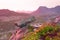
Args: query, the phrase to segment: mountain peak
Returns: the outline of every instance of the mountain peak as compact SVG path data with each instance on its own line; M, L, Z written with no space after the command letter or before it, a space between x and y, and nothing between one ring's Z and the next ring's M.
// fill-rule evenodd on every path
M47 7L41 6L36 10L42 10L47 9Z
M55 8L60 8L60 6L56 6Z

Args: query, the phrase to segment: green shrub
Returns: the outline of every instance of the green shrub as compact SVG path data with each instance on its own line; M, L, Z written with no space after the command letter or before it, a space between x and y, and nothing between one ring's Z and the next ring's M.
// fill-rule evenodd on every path
M57 24L55 27L51 25L52 26L49 25L47 26L46 27L35 34L34 35L34 31L32 34L30 33L22 39L25 40L39 40L40 37L43 36L47 35L45 38L45 40L56 40L54 39L58 40L54 37L54 38L49 37L47 34L49 32L51 35L53 33L54 35L54 32L58 30L59 28L60 30L60 28ZM30 27L29 29L33 29L32 30L34 29ZM59 40L59 38L57 39Z
M33 26L28 25L29 32L32 32L34 28L33 27Z
M44 35L48 32L49 32L53 31L53 27L47 27L49 26L46 27L39 32L37 33L42 36L43 35Z

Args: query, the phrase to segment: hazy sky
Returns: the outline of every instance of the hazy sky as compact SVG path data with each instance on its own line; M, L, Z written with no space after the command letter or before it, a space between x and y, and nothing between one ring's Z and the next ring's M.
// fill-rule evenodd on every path
M60 0L0 0L0 9L8 9L16 11L17 10L26 10L31 11L35 10L40 6L45 6L50 7L48 8L54 7L58 5L60 5Z

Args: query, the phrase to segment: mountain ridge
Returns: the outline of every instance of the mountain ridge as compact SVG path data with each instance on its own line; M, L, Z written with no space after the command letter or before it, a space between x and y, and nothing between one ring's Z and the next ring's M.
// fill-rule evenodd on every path
M53 8L49 8L42 6L40 6L36 11L32 12L32 15L36 15L34 16L39 15L50 15L55 14L60 15L60 6L57 6Z

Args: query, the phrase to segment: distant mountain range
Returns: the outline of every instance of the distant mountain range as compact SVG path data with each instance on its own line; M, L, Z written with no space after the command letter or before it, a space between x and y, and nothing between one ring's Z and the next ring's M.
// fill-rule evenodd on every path
M0 22L10 21L14 21L19 20L19 21L24 19L30 16L30 14L22 12L19 13L19 12L12 11L7 9L3 9L1 10L0 11Z
M21 12L22 13L15 12L7 9L3 9L1 10L0 11L0 16L28 16L29 14Z
M60 6L57 6L53 8L49 8L42 6L40 6L37 10L32 12L31 14L37 16L40 15L40 16L43 15L60 15ZM25 12L26 13L22 12L15 12L7 9L3 9L1 10L0 11L0 16L19 16L17 15L23 16L21 15L26 16L26 15L29 16L30 14L31 13Z
M57 6L53 8L49 8L42 6L40 6L37 10L32 12L31 14L37 18L38 20L36 21L40 22L44 22L57 18L55 17L60 17L60 6Z
M33 13L27 12L17 12L6 9L1 9L0 12L0 21L1 19L4 20L4 19L8 20L6 19L11 20L9 19L13 20L18 19L16 18L21 19L32 16L38 17L40 20L40 17L43 17L43 20L47 20L49 18L53 18L59 16L60 16L60 6L57 6L53 8L49 8L42 6L40 6L37 10L32 12Z
M49 8L42 6L40 6L36 11L32 12L32 15L38 16L39 14L39 16L48 15L46 16L53 15L60 15L60 6L57 6L53 8Z

